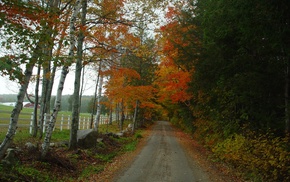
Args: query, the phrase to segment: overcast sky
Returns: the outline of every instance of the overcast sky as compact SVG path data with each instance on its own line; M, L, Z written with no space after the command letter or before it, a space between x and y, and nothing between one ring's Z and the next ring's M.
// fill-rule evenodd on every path
M1 82L0 90L0 94L18 94L19 88L19 84L16 83L11 81L6 77L0 76L0 84ZM97 77L97 73L90 71L91 72L86 72L85 76L84 87L85 87L83 95L93 95L95 90L95 85ZM63 95L71 95L73 94L74 84L74 71L70 71L67 76L65 83L65 85L63 91ZM54 84L53 91L52 95L56 95L56 93L59 81L60 70L59 70L56 75L55 81ZM29 83L28 93L34 94L35 87L35 83ZM39 92L40 94L41 92L41 87Z

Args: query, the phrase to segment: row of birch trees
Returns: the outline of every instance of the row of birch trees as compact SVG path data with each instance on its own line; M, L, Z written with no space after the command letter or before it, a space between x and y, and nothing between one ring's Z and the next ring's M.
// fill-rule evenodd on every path
M121 117L120 127L122 131L126 112L135 112L133 121L135 125L138 109L143 118L150 117L151 113L148 108L152 107L152 99L154 95L154 89L152 85L154 72L157 64L154 42L148 30L152 24L158 21L160 7L163 8L168 3L161 1L153 1L149 3L145 1L117 0L6 0L0 0L0 33L1 39L0 70L2 75L7 75L10 79L19 83L20 87L17 97L17 102L11 114L9 128L5 137L0 146L0 160L4 157L6 151L12 143L16 132L19 115L22 109L24 99L31 80L35 80L35 89L34 110L33 137L44 138L41 147L41 159L46 157L53 130L60 107L64 84L69 71L73 71L75 76L74 81L71 130L70 134L69 149L73 150L77 148L77 134L82 92L82 74L85 67L93 67L98 73L95 90L95 100L97 104L95 121L91 121L91 127L97 131L100 114L101 93L105 93L108 98L107 107L111 109L118 106ZM54 106L50 106L51 95L57 70L61 70ZM42 133L44 113L51 113L50 121L47 127L46 133ZM105 83L106 91L102 90ZM40 104L40 110L36 109ZM39 90L41 84L41 93Z

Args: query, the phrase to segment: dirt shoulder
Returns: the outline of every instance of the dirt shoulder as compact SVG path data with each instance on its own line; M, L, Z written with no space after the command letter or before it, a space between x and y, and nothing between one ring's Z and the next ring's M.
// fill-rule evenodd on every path
M207 150L190 136L190 135L185 133L179 129L175 127L175 133L176 137L185 150L185 151L195 162L201 169L207 173L210 178L211 181L218 182L241 182L245 181L243 180L236 174L239 174L232 169L232 168L220 162L214 162L211 158L211 152Z
M139 141L137 145L136 150L129 152L127 152L114 158L112 162L107 164L102 172L91 176L88 181L101 182L111 182L130 166L133 162L136 156L140 153L143 148L147 143L148 138L150 135L152 130L151 129L154 125L151 126L143 130L142 137Z

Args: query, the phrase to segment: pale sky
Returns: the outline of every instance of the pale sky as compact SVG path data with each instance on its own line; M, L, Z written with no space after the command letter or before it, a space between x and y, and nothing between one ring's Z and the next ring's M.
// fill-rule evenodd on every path
M0 84L1 82L0 90L0 94L18 94L19 88L19 84L16 83L11 81L6 77L0 76ZM95 90L95 84L97 79L97 75L98 74L91 71L85 73L84 86L84 91L83 95L93 95ZM73 94L74 84L74 71L70 71L67 76L66 78L65 85L63 91L63 95L71 95ZM59 70L56 75L52 95L56 95L56 93L59 81L60 70ZM35 87L35 83L29 83L28 93L34 94ZM39 90L39 94L41 94L41 87Z

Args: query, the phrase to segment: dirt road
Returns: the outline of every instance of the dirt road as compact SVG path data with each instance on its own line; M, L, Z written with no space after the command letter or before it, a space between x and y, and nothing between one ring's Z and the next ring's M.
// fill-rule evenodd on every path
M210 181L206 173L202 171L188 155L184 151L181 146L177 141L174 135L173 128L171 127L169 122L163 121L159 121L155 126L150 137L149 137L147 145L145 146L129 168L123 171L114 181L121 182L194 182L201 181L206 182Z

